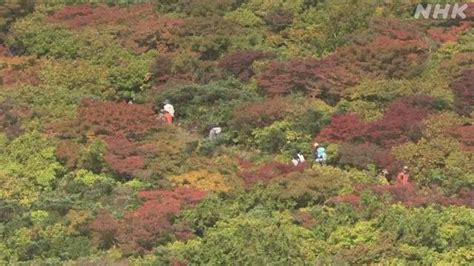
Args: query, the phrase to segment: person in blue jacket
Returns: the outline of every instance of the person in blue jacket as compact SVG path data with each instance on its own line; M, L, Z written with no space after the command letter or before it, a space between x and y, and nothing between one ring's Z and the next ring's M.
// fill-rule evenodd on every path
M319 163L321 166L326 164L327 155L326 152L325 148L319 145L319 143L314 143L314 148L313 153L315 158L315 162Z

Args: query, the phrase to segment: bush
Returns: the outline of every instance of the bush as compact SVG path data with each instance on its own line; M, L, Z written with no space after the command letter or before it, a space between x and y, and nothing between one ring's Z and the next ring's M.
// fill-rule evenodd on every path
M381 119L371 122L366 132L366 138L373 143L380 145L383 147L390 147L410 140L417 141L421 136L421 128L423 119L430 113L434 113L434 99L426 96L414 96L402 98L390 104Z
M158 127L159 123L156 119L155 114L152 107L148 105L133 104L109 102L102 102L88 99L83 101L81 106L78 111L78 120L82 132L92 131L94 135L117 135L122 134L128 136L141 136L153 129Z
M82 44L82 40L78 39L72 32L59 25L44 24L44 17L40 14L36 13L35 15L29 16L18 21L11 28L7 41L8 45L14 48L19 53L40 56L71 59L77 58L80 48Z
M117 175L123 178L132 178L136 172L145 168L145 158L141 154L140 148L136 144L132 142L124 136L117 135L119 136L107 137L105 141L108 147L104 156L104 160L111 171Z
M250 169L246 169L242 170L239 174L244 180L247 185L254 185L258 183L269 183L274 179L278 177L284 176L292 172L304 170L304 166L302 167L294 167L293 165L276 162L269 162L262 165L254 166Z
M278 122L275 122L269 126L261 129L259 128L253 130L252 134L257 147L263 151L271 153L281 152L286 151L287 153L296 152L293 150L299 150L304 153L309 153L309 149L308 144L311 139L311 136L294 130L292 127L292 124L286 121L282 121Z
M280 31L286 28L292 24L293 20L293 15L291 11L290 10L280 9L275 9L267 13L264 19L265 21L270 27L273 31Z
M260 88L269 96L284 95L297 92L302 92L314 98L320 98L330 103L334 103L340 98L342 89L347 86L355 84L357 80L357 76L352 76L344 67L339 64L337 56L329 56L320 60L310 58L298 59L293 59L287 62L271 62L265 66L261 74L257 75L257 81Z
M296 172L279 178L275 180L280 188L281 190L280 197L283 199L291 199L295 201L299 207L303 207L317 203L322 203L334 196L339 194L344 191L350 190L349 186L350 182L349 173L330 166L326 166L324 167L307 170L303 172Z
M338 157L337 163L342 165L346 165L359 168L357 169L367 169L369 165L377 165L378 161L376 160L383 154L389 153L388 151L384 150L377 146L372 144L360 144L356 145L347 143L343 143L338 150Z
M330 122L327 126L323 127L316 138L316 141L325 142L325 141L332 142L339 142L359 140L363 137L366 132L368 126L357 115L352 113L346 114L337 114L332 117Z
M254 76L254 72L252 68L252 64L256 61L271 58L275 56L272 54L259 51L247 50L237 51L223 57L219 62L219 66L227 71L231 73L243 81L247 81Z
M202 239L193 240L186 242L176 242L170 245L166 248L170 258L181 260L185 260L193 264L225 264L234 263L245 264L250 263L265 264L282 263L287 264L302 263L310 261L314 262L320 247L318 242L314 241L313 234L308 230L293 224L290 214L276 214L269 216L247 215L234 218L227 221L218 222L216 226L206 232ZM290 241L294 238L300 239L300 241Z
M143 96L145 91L150 87L150 83L151 73L149 73L153 60L156 54L150 51L149 53L138 56L134 56L130 54L126 57L122 57L119 64L112 66L109 73L109 79L111 84L115 87L117 91L115 95L118 99L122 99L142 102L144 100Z
M238 131L242 133L248 133L252 130L257 127L262 127L271 125L274 122L283 118L289 107L289 103L283 98L279 97L277 97L270 99L264 99L253 102L247 103L242 104L235 107L233 111L233 117L229 124Z
M208 191L227 192L232 188L226 183L229 183L224 176L218 173L211 173L206 170L196 170L198 171L193 171L177 176L173 176L169 178L171 182L179 186L195 188L201 190Z
M37 131L33 131L25 133L8 144L0 142L2 145L3 154L0 158L1 169L2 169L0 176L4 185L0 191L1 198L7 200L16 200L25 205L29 205L35 201L39 193L44 189L51 189L55 180L61 173L63 169L59 162L56 161L54 146Z
M457 110L460 114L469 115L473 111L474 101L474 93L472 87L473 82L474 84L474 69L467 69L462 72L462 76L458 80L454 82L452 86L455 94L455 103Z

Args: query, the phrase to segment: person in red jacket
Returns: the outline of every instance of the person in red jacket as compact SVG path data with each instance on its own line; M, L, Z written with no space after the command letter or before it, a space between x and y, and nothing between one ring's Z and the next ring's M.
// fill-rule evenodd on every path
M397 175L396 180L396 184L399 185L408 185L409 183L409 174L408 167L406 166L404 166L402 171Z
M164 110L163 115L164 121L168 124L172 124L173 122L173 117L169 112L165 111Z

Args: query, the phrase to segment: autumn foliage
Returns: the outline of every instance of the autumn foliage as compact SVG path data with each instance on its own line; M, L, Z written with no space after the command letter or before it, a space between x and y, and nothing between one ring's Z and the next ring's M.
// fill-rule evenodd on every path
M281 62L275 61L268 64L257 78L258 84L269 96L284 95L294 92L301 92L307 94L312 97L320 97L332 102L340 97L341 90L350 85L354 85L357 81L357 77L348 72L345 66L341 65L337 55L333 55L321 60L309 58L299 59L293 59L287 62Z
M83 131L91 131L97 135L111 135L122 134L126 136L133 135L140 135L148 132L148 131L157 127L159 123L156 118L154 111L150 105L144 105L109 102L102 102L94 100L84 100L78 111L78 118Z
M469 114L473 111L474 101L474 91L473 87L474 81L474 69L467 69L462 72L461 77L452 84L453 89L455 96L455 102L458 112L462 114Z
M219 66L233 74L243 81L247 81L255 74L252 68L252 64L256 61L270 58L274 56L273 54L259 51L247 50L249 51L236 51L222 58L219 62Z
M430 28L427 31L431 38L443 43L446 42L454 42L458 41L460 35L467 30L472 27L472 22L465 21L461 21L458 25L447 28L446 27Z
M142 205L137 209L126 214L124 218L120 220L115 219L108 214L99 215L91 224L91 228L100 246L105 247L117 243L125 254L140 254L148 250L152 249L157 242L168 234L173 234L175 227L181 236L190 236L184 233L183 229L178 226L173 226L171 219L174 215L178 214L183 208L191 207L206 196L206 192L188 188L178 188L174 190L164 190L144 191L138 192L138 197L144 201Z
M275 178L284 176L289 173L298 171L301 172L304 170L307 165L306 163L301 164L296 167L290 164L286 164L275 162L270 162L260 165L255 165L250 168L246 165L245 161L241 161L241 163L244 167L239 174L244 180L247 185L253 185L260 182L263 183L267 183Z
M128 177L133 177L135 171L145 168L145 159L143 155L144 153L137 144L132 142L122 135L115 135L117 136L107 137L106 136L105 141L107 145L107 151L104 156L104 158L109 168L119 176Z
M396 173L400 167L395 158L390 152L390 150L384 149L376 145L368 143L359 144L343 143L340 147L338 152L338 156L337 160L339 164L344 165L349 165L361 169L365 169L369 165L374 165L382 169L387 169L391 173Z
M474 101L473 4L465 11L467 19L413 19L414 1L224 0L95 1L42 1L20 0L0 3L0 187L0 265L46 264L111 265L403 265L469 265L472 261L474 193ZM175 107L175 116L171 126L161 121L158 113L167 100ZM314 142L325 148L327 159L321 166L316 160ZM410 180L397 185L396 176L407 165ZM307 160L295 167L292 162L297 151ZM217 137L213 134L217 125L221 130Z
M273 97L275 98L248 103L243 104L236 107L233 112L233 118L230 123L234 126L244 128L250 126L256 127L260 127L267 126L276 121L283 118L288 107L288 105L285 100L280 97Z
M154 6L147 4L135 5L130 8L125 9L118 6L114 6L100 5L95 7L87 4L83 4L81 5L77 5L67 6L57 11L51 16L49 17L49 21L55 23L63 23L69 27L74 28L78 28L88 26L96 26L106 24L122 24L134 19L137 18L149 16L153 14L152 10Z
M406 24L395 19L386 19L382 20L375 20L366 32L355 36L352 40L353 45L344 47L337 51L338 56L342 60L344 64L350 64L351 71L356 75L368 75L374 78L408 78L418 74L423 68L423 64L427 58L428 46L427 42L423 38L423 34L416 27Z
M322 129L316 139L316 141L343 142L347 141L351 142L356 141L361 141L370 142L385 147L390 147L394 145L403 143L410 140L417 140L421 135L422 121L428 114L434 112L434 99L430 97L420 96L414 96L400 99L391 103L387 108L383 117L377 120L369 122L365 122L360 119L357 114L350 113L348 114L338 114L333 116L330 124Z
M370 123L366 133L366 139L376 144L389 147L394 145L403 143L409 140L416 140L420 138L421 132L422 121L428 114L433 112L434 104L434 99L429 97L419 96L414 96L412 97L402 98L389 105L383 117L379 120L374 121Z
M365 135L368 125L357 116L359 115L352 113L346 114L337 114L332 117L330 124L323 128L320 132L317 138L318 141L325 142L323 141L332 142L349 141L354 140L360 138Z
M463 126L457 127L453 129L450 131L451 135L461 142L464 148L471 151L474 151L474 125L465 125Z

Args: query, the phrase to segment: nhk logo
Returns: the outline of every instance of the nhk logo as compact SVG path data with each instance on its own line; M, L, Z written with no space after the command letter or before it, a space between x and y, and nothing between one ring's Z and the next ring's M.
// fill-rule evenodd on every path
M462 20L466 18L466 15L464 13L468 8L468 4L461 5L457 3L453 5L449 4L442 5L438 4L434 5L430 4L422 5L424 4L418 4L414 16L417 20L422 15L426 19L432 18L437 19L441 18L444 19L457 19L459 16Z

